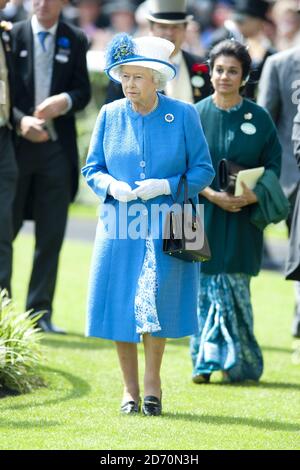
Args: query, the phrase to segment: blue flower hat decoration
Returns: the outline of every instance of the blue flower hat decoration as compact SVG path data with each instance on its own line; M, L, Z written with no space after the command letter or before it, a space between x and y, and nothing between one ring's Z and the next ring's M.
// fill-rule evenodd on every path
M108 46L106 53L106 64L107 68L117 63L126 59L134 57L136 53L136 46L130 36L124 33L120 33L115 36Z
M118 83L120 83L119 75L116 68L123 64L137 65L157 70L163 74L168 81L175 77L176 72L175 67L169 62L169 58L173 51L175 46L171 42L161 38L155 37L141 37L134 39L126 33L121 33L116 35L107 47L106 56L106 66L105 71L109 77L109 78Z

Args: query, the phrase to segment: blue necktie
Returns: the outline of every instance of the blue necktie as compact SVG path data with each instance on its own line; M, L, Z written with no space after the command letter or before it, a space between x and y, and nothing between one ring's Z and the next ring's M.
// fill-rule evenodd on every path
M42 31L38 32L38 37L41 45L44 52L46 52L45 41L46 38L50 33L46 31Z

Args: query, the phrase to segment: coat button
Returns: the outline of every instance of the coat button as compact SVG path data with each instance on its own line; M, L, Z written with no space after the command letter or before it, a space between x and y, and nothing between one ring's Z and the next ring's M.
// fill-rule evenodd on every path
M140 161L140 167L143 168L147 165L146 164L145 161Z
M141 179L145 179L146 176L145 173L140 173L140 177Z

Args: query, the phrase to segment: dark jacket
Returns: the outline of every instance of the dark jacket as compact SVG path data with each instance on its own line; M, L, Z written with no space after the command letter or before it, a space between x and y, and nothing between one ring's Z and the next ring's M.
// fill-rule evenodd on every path
M285 272L287 280L295 280L300 281L300 185L298 185L298 192L294 208L292 221L289 242L288 257Z
M7 69L8 69L8 77L10 97L10 104L12 109L14 101L14 96L15 82L13 62L12 53L12 49L11 30L12 24L8 22L2 21L0 23L0 38L5 53ZM13 125L13 117L11 112L11 116L10 121Z
M295 205L294 207L290 234L288 258L286 268L286 279L291 280L295 280L300 281L300 184L298 184L298 192ZM294 145L294 154L296 158L299 170L300 172L300 105L298 108L298 112L294 120L293 134L292 137Z
M193 93L194 103L196 103L202 99L206 98L208 96L212 93L212 88L209 73L203 72L201 75L205 82L204 86L200 88L193 86L192 78L199 73L193 71L193 66L196 64L202 64L204 61L204 59L200 57L187 52L183 50L182 53L187 66L191 81L191 84ZM111 81L108 86L106 99L104 103L108 103L119 99L124 98L121 85Z
M58 136L58 140L65 152L70 163L72 175L72 199L76 195L78 184L78 152L76 139L75 118L75 112L83 109L89 103L91 92L86 62L87 42L85 34L77 28L63 22L59 22L56 34L56 47L53 60L53 73L49 97L66 91L72 98L72 108L68 113L55 119L54 124ZM23 116L33 114L35 105L34 100L34 72L33 35L30 20L15 23L12 33L16 91L14 106L14 118L18 124ZM65 64L54 59L58 51L58 38L68 38L70 45L68 57L69 59ZM17 147L22 137L17 136Z

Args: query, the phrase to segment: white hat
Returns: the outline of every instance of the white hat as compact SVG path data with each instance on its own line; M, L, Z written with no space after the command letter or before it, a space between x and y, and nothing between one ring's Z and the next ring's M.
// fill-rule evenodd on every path
M149 12L147 15L147 19L153 22L168 24L174 24L187 23L193 19L193 15L187 15L187 0L147 0L147 5Z
M175 48L173 43L165 39L158 37L147 36L134 39L125 33L122 33L115 36L115 37L108 46L106 53L106 66L105 71L111 80L120 83L120 78L117 72L118 67L125 64L139 66L156 70L165 76L165 80L172 80L176 74L176 68L169 62L169 58Z

